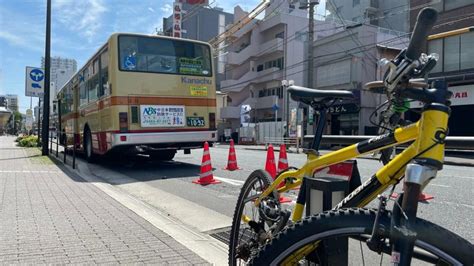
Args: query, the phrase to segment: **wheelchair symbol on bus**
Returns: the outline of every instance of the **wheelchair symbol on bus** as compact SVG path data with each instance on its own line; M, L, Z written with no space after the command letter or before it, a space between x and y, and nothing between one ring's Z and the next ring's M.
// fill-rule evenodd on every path
M124 68L128 70L134 70L136 67L136 60L135 56L131 55L127 56L126 55L124 62Z

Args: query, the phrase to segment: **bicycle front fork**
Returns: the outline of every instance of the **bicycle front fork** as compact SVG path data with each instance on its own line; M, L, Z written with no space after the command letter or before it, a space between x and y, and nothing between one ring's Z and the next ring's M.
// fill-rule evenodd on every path
M412 226L416 221L418 202L421 193L430 180L435 178L438 170L436 167L416 161L407 165L405 175L403 199L401 205L395 205L394 208L392 223L392 239L393 243L391 257L392 265L410 265L413 252L414 245L417 235Z

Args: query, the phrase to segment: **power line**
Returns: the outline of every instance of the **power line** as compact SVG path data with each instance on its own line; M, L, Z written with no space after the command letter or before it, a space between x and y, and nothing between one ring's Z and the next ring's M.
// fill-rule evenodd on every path
M386 13L384 16L382 16L375 18L367 18L361 23L364 24L368 21L373 21L386 18L387 17L392 16L396 14L408 12L412 10L424 7L430 5L428 4L422 4L424 5L419 5L406 10L395 12ZM282 45L286 45L290 40L291 42L294 38L292 37L297 37L296 34L309 27L306 25L292 35L291 36L287 36L284 44ZM319 31L317 30L314 32L320 32L334 30L341 28L348 27L344 25L341 26L337 26L333 28L325 29ZM391 10L397 9L404 6L408 6L406 4L398 6L387 9L382 10L385 12ZM280 44L277 44L273 46L268 48L259 54L262 54L267 51L280 46ZM227 46L219 49L220 50L224 49L228 47L228 44ZM353 25L358 23L357 22L353 22L352 26ZM284 2L280 2L280 4L277 8L283 3ZM263 21L259 21L259 23L264 21L266 20L261 20ZM253 55L257 57L260 55ZM339 20L343 21L345 20L341 19ZM322 17L326 17L328 16L324 16ZM336 23L335 20L334 23ZM357 44L360 45L362 44Z
M368 21L372 21L382 19L402 13L428 6L431 4L427 3L413 7L408 9L395 12L386 13L384 16L380 16L376 18L367 18L362 22L363 24ZM288 42L293 41L298 31L291 36L286 37L284 43L275 45L264 50L265 51L260 51L258 55L253 55L256 57L274 48L284 45L288 44ZM352 49L358 49L358 47L364 47L364 46L360 41L360 36L358 40L354 40L353 34L349 34L351 38L357 46L357 47ZM365 55L371 59L376 62L377 60L373 55L367 55L366 50L361 50ZM407 6L408 4L398 6L383 10L385 14L386 11L397 9L401 7ZM339 18L344 27L347 28L346 24L338 12L336 14ZM337 11L337 9L333 3L328 0L330 5ZM231 71L237 67L231 67L230 69L226 69L226 72ZM327 30L335 30L341 27L334 27L336 28L324 29ZM401 38L408 34L403 34L395 38ZM302 30L309 27L307 26L300 29ZM348 29L350 33L352 32L351 29ZM354 24L358 24L355 21ZM279 6L283 3L282 1ZM239 84L235 84L234 86ZM319 31L314 31L317 32ZM373 44L368 44L371 45Z
M337 8L334 3L330 0L327 0L326 3L329 3L334 8L336 16L339 18L342 24L342 25L346 26L344 21ZM360 40L356 40L353 35L352 29L346 27L346 28L349 32L350 33L349 36L353 41L356 45L362 46L362 42L361 44ZM367 57L371 57L373 58L372 59L376 61L377 59L372 57L372 56L373 55L368 55L365 53L364 53Z
M354 50L362 48L360 47L357 47L346 50L318 56L314 56L315 59L324 57L329 56L345 53L342 57L339 57L327 62L324 64L320 64L320 66L325 65L338 60L343 59L349 55L348 52ZM244 84L253 80L254 79L249 79L232 85L231 86L221 87L221 89L237 87L238 86ZM288 66L285 68L286 70L295 68L296 67L303 64L309 60L304 60L299 62L292 65ZM368 50L373 48L374 44L371 43L364 46L362 46L366 48L356 53L360 53ZM384 41L379 43L381 44L390 43L395 41L401 37L396 37ZM276 70L259 76L259 78L264 77L270 75L279 71L281 71L281 69Z

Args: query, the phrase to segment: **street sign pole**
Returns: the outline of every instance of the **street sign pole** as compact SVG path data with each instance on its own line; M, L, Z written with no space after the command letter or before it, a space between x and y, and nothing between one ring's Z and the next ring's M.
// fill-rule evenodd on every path
M47 0L46 28L45 53L45 60L44 87L43 114L43 118L42 133L41 137L42 141L42 155L48 155L49 153L48 145L49 127L49 114L50 108L49 104L50 100L50 50L51 18L51 0Z

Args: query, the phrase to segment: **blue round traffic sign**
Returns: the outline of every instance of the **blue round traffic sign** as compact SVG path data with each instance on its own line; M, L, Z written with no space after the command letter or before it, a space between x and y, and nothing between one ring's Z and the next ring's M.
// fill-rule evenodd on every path
M29 74L31 79L36 82L39 82L43 80L44 76L44 74L42 70L38 69L34 69L32 70L31 70Z

